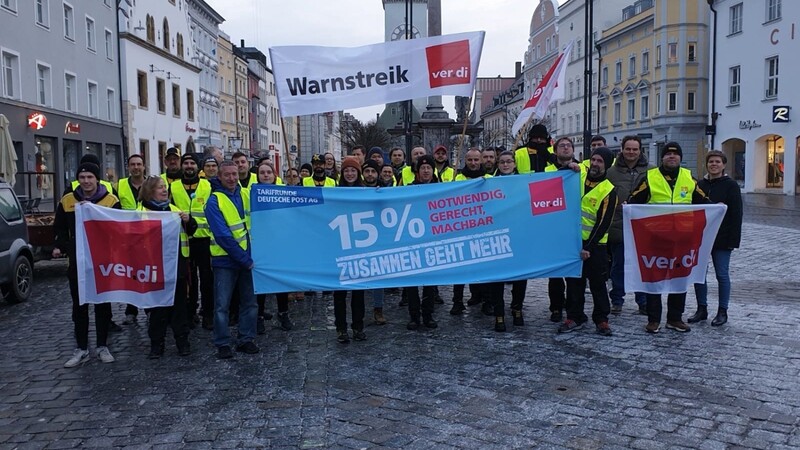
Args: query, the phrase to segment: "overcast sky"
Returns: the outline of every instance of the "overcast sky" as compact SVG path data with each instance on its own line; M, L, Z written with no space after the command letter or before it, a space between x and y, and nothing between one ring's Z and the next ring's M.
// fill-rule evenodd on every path
M384 15L382 0L206 0L226 21L220 26L237 46L242 38L248 46L255 46L268 55L268 47L283 45L316 45L350 47L379 43L384 40ZM486 34L478 76L514 76L514 62L522 60L526 49L531 17L540 0L442 0L442 34L484 30ZM376 112L383 111L383 106L348 110L362 121L373 119ZM453 118L454 110L452 97L445 97L444 103Z

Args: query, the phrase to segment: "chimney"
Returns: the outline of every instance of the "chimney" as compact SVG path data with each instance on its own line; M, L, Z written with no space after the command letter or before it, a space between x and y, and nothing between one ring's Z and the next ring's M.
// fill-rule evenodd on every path
M241 38L240 43L241 48L244 48L245 46L245 41L246 40L242 39Z
M515 61L515 79L519 78L521 74L521 61L517 61L516 63Z

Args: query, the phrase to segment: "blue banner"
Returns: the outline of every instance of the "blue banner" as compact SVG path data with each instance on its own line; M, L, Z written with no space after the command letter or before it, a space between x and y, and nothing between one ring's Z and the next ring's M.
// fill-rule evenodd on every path
M579 277L581 272L580 175L570 171L551 172L414 186L382 188L327 188L254 185L251 192L254 288L258 294L310 290L337 290L413 286L462 284L550 277Z

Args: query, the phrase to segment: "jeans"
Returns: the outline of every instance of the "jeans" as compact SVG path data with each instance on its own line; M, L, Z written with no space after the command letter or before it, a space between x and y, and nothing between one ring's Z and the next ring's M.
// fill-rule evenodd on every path
M714 249L711 254L716 277L718 282L719 298L719 308L727 309L729 304L731 289L731 284L729 270L729 266L732 250L728 249ZM707 283L697 283L694 285L698 306L707 306Z
M609 244L612 260L610 272L610 276L612 284L612 288L609 293L611 304L617 306L623 306L625 293L624 286L624 243L616 243L614 244ZM635 302L641 307L646 306L646 294L638 291L635 295Z
M248 269L214 268L214 285L215 307L213 338L214 345L218 347L230 346L232 341L229 326L229 308L234 287L238 287L239 303L238 345L255 340L257 319L257 304L253 289L252 272Z
M372 297L372 304L373 308L382 308L384 304L384 288L378 289L371 289Z
M598 245L590 249L590 257L582 263L582 278L566 278L566 284L568 293L566 304L567 318L580 324L586 322L588 319L584 311L585 305L585 288L588 281L593 300L593 310L592 319L595 324L607 322L610 309L609 298L605 282L608 276L607 250L604 245Z

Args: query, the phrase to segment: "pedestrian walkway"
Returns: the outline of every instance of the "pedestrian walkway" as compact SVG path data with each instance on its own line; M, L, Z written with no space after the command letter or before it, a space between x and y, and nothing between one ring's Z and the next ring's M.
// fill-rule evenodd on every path
M800 447L800 341L797 332L800 321L800 268L793 262L800 249L800 230L749 222L744 225L742 249L735 251L731 262L733 289L729 325L717 328L701 322L686 335L665 330L655 336L644 333L645 318L637 314L630 295L621 314L610 319L615 336L608 338L595 334L592 326L564 336L548 318L545 280L531 281L525 307L526 325L496 334L491 319L472 306L464 316L449 316L449 303L435 307L439 329L411 332L406 330L407 310L397 307L398 295L387 295L388 326L367 326L367 342L336 343L330 295L291 303L290 310L297 328L285 333L274 325L257 340L263 351L253 356L238 354L232 361L217 361L208 331L192 332L193 355L180 359L171 340L161 361L146 360L149 344L144 321L110 337L116 363L102 364L95 358L76 370L61 367L74 346L64 265L57 262L38 265L35 297L20 305L0 305L0 448L52 448L87 447L118 448L395 448L411 449L540 448L734 448L791 449ZM716 308L716 285L710 281L710 308ZM695 310L691 292L687 301L687 315ZM123 305L114 305L115 318L122 318ZM443 286L441 295L449 302L451 289Z

